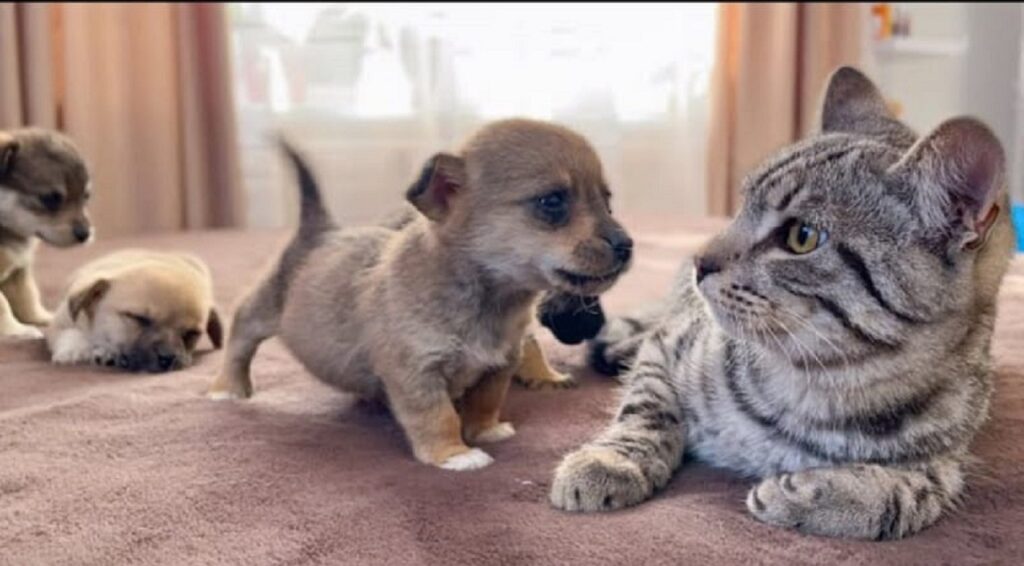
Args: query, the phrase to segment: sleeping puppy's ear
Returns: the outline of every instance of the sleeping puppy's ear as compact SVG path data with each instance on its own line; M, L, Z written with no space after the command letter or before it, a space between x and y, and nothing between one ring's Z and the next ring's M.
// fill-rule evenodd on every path
M14 159L20 148L20 144L18 140L8 134L0 133L0 179L5 178L13 166Z
M593 338L599 333L605 322L603 311L598 297L583 297L575 295L559 293L548 293L544 298L538 309L538 317L541 324L550 330L560 342L571 345Z
M407 191L406 196L407 200L428 218L436 222L445 219L450 209L452 199L465 189L466 183L465 163L463 159L447 153L438 153L429 159L424 166L418 178Z
M223 337L223 330L221 320L217 311L216 308L211 308L209 313L206 327L206 331L215 349L219 349L222 347Z
M90 317L94 314L96 304L104 297L111 287L110 281L106 279L99 279L86 288L70 296L68 300L69 310L72 320L77 320L78 315L83 311L87 312Z

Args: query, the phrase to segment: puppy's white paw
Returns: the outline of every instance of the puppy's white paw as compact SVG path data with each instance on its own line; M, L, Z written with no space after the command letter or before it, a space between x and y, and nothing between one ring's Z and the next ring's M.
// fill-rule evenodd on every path
M43 338L44 334L39 328L29 325L22 324L18 322L12 322L0 332L0 338L11 340L29 340Z
M477 434L473 441L480 443L496 443L513 437L516 433L514 426L510 423L506 422L501 422L494 426Z
M443 469L455 471L466 471L480 469L490 465L494 461L492 457L482 450L474 448L466 452L458 454L447 459L439 466Z
M232 400L245 399L243 396L231 391L221 390L212 390L205 393L208 399L217 401Z

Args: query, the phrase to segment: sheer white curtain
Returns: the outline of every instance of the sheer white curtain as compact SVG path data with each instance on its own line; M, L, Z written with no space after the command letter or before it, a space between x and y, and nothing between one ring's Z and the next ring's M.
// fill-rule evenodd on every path
M496 5L448 4L275 4L239 3L230 9L244 178L249 191L249 224L256 227L293 224L295 202L290 174L276 154L272 134L282 130L309 155L324 186L331 208L343 222L370 221L393 208L425 159L436 151L455 148L479 124L501 117L522 116L557 121L579 130L592 141L602 158L615 194L615 208L625 214L653 212L696 216L705 213L705 154L708 82L713 57L715 5L573 4Z

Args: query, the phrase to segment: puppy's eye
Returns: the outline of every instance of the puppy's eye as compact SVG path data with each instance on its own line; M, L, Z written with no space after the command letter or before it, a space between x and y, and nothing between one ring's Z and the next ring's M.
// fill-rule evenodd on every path
M56 191L52 191L40 197L40 202L44 208L51 212L58 212L64 203L64 198L62 194Z
M814 227L802 222L793 222L789 228L786 239L786 247L792 252L796 254L805 254L815 250L826 242L828 238L828 232Z
M533 206L538 216L549 223L554 224L563 224L567 219L569 211L569 197L568 190L563 188L559 188L535 198L533 201Z
M144 329L151 327L153 323L152 319L146 316L132 313L123 313L125 317L126 317L134 321L139 327Z
M194 330L189 330L182 333L182 340L186 347L190 349L194 347L198 341L201 335L200 331Z

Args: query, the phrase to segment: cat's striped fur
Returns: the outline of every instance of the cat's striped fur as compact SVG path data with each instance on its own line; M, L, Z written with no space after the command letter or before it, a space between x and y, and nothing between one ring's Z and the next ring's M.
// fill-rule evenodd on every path
M730 228L710 242L697 261L700 276L685 267L667 301L640 318L611 320L594 345L592 360L609 371L628 366L622 400L613 422L592 441L565 458L557 469L551 492L553 505L571 511L607 510L640 503L666 484L687 452L702 460L759 479L746 498L749 511L763 521L824 535L880 539L898 538L925 528L956 502L963 492L969 443L987 416L991 388L989 344L995 317L995 297L1012 249L1001 148L989 130L971 119L952 119L921 140L890 116L876 88L858 71L844 67L833 75L826 93L821 134L785 149L746 179L744 207ZM828 239L812 252L799 256L785 249L785 227L797 220L828 231Z

